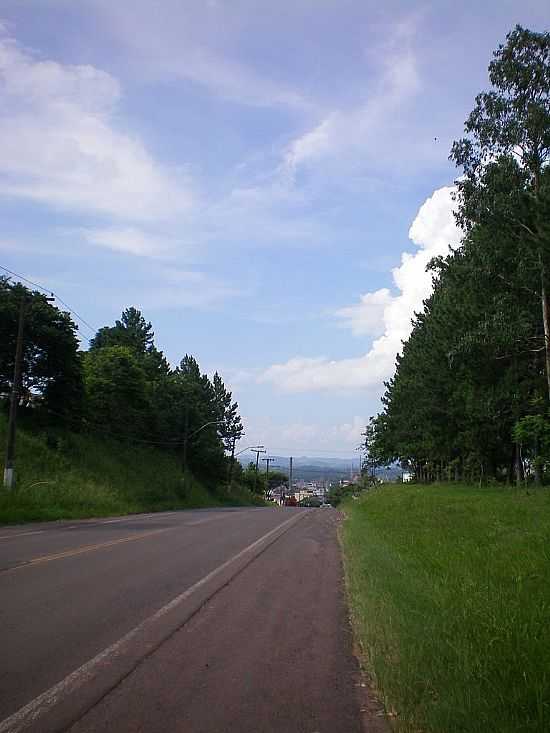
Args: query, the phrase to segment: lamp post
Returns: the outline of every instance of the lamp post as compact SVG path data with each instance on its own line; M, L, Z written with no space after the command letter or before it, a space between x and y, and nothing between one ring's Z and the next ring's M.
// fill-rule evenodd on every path
M241 454L249 450L255 451L257 449L262 450L266 447L262 445L252 445L254 446L249 446L241 450L234 454L234 458Z
M183 445L183 468L184 472L183 481L184 498L186 493L187 475L187 448L189 439L207 427L211 425L219 424L223 422L223 420L216 420L207 422L192 432L188 434L188 410L186 410L185 427L185 431Z
M228 480L230 489L231 485L233 472L234 459L239 455L243 453L248 450L264 449L264 445L255 445L246 447L242 449L236 453L234 452L235 442L235 438L233 441L233 449L231 457L231 462L229 468L229 478Z

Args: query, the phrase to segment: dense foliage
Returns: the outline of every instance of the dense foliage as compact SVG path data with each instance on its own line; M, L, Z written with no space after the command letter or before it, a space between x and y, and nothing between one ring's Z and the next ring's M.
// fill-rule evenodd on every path
M114 326L101 328L92 340L88 351L79 352L76 326L68 313L60 311L42 294L0 278L0 393L5 403L12 386L16 335L21 301L25 309L22 378L19 404L26 424L48 431L54 444L56 434L70 429L135 445L154 446L180 458L182 472L185 466L212 486L230 482L233 468L238 462L233 457L235 444L244 433L237 405L217 372L211 379L201 371L198 362L187 354L173 370L163 354L155 345L153 327L136 308L127 308Z
M30 292L20 284L13 284L6 278L0 276L0 396L6 398L10 391L13 378L17 334L20 309L24 310L24 347L22 362L22 381L20 395L22 405L29 405L39 398L42 405L51 411L65 414L68 408L74 413L80 413L83 386L81 361L78 352L77 328L68 314L60 311L52 306L45 295L37 292Z
M382 413L371 421L368 453L375 462L399 459L412 468L418 480L467 477L523 480L526 471L539 481L550 462L550 424L548 415L550 388L550 332L548 295L550 258L550 33L534 33L517 26L495 53L488 70L492 89L477 96L475 107L465 123L466 137L452 145L451 158L462 171L456 183L456 216L464 235L460 246L446 256L432 260L433 290L422 311L415 315L411 334L397 360L396 373L386 385Z

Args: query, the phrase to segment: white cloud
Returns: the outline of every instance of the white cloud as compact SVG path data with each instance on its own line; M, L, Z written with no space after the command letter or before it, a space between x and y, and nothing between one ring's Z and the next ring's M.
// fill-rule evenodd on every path
M64 65L51 61L38 59L2 33L0 28L0 172L2 176L0 195L28 198L60 208L105 214L135 220L153 220L170 216L189 207L193 199L187 178L158 164L137 137L116 130L116 111L121 92L118 82L110 75L91 66Z
M240 13L232 4L202 3L183 3L179 0L163 0L161 13L153 2L133 2L130 12L126 3L107 0L95 0L94 8L103 15L107 29L116 36L117 42L125 45L143 65L142 74L164 78L168 77L184 79L200 85L219 97L247 105L263 107L285 107L307 109L309 104L302 94L291 87L261 74L254 68L239 61L239 34L252 32L247 24L254 18L254 13Z
M243 415L243 421L246 427L246 436L242 442L242 447L256 441L269 447L269 452L273 455L316 455L323 454L336 456L340 453L344 453L348 456L357 455L355 450L362 440L361 434L364 430L367 421L364 416L353 416L346 422L327 425L302 421L297 421L286 423L280 423L268 417L262 418Z
M338 129L342 124L342 116L334 114L325 119L312 129L294 140L289 145L284 156L284 167L295 170L302 163L309 160L318 158L336 148L341 141L337 137Z
M336 311L335 315L345 321L342 325L351 328L354 335L359 336L367 335L378 336L384 332L384 316L386 308L394 301L389 289L383 288L376 291L362 295L358 304L342 308Z
M141 293L141 303L144 309L169 309L194 308L207 309L217 306L228 299L245 295L246 291L225 282L207 273L197 270L187 270L176 268L161 267L151 272L150 281Z
M396 354L401 351L402 343L410 334L412 314L421 310L423 301L432 290L431 273L426 272L426 266L433 257L446 254L449 246L457 246L461 236L453 215L452 187L444 187L435 191L421 207L409 231L409 237L420 248L415 254L403 253L400 266L392 269L393 281L398 291L398 295L381 295L382 290L364 295L358 305L345 309L352 329L372 329L376 326L371 318L372 314L363 304L383 299L383 334L374 341L370 349L364 356L337 360L295 357L285 363L272 365L260 375L259 381L272 383L287 391L338 390L362 388L380 388L383 382L393 374Z
M147 257L151 256L158 257L172 253L177 245L176 241L148 233L135 227L120 228L112 227L111 228L85 229L81 232L85 240L90 244L99 246L123 253Z
M293 179L298 169L314 165L322 160L330 159L355 163L357 154L375 165L384 166L389 159L417 156L419 144L411 148L411 134L404 111L411 100L415 98L421 87L416 55L410 46L410 39L414 33L414 21L397 30L390 42L370 53L373 58L382 58L381 67L376 69L365 95L366 101L352 109L332 110L315 126L290 142L284 154L281 170Z

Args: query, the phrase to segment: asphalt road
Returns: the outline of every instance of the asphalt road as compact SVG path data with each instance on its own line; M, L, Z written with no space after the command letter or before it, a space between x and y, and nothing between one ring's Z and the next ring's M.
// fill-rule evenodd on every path
M0 528L0 733L24 731L87 731L218 733L298 732L311 733L350 733L362 731L358 674L344 600L341 560L336 535L337 511L321 510L244 508L188 511L108 519Z

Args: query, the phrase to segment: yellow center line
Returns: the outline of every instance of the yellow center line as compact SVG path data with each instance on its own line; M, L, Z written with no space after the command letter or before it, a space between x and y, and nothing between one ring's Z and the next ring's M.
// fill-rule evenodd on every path
M8 568L0 569L0 574L13 572L28 567L82 554L109 547L141 539L174 529L176 527L167 527L146 532L136 535L132 535L102 543L82 546L74 549L48 555L37 557Z

